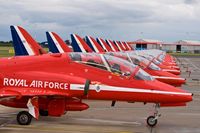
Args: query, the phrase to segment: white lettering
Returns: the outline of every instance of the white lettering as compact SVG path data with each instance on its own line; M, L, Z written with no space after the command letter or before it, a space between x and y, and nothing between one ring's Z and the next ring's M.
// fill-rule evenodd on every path
M49 88L54 88L54 83L53 82L49 82Z
M42 81L38 81L38 88L43 88L43 82Z
M24 80L18 79L14 79L15 84L14 82L15 85L13 86L18 86L18 84L22 81Z
M8 84L9 79L8 78L4 78L3 85L5 86L9 86L9 82Z
M59 88L64 89L63 84L64 86L64 83L60 83Z
M24 81L24 87L28 87L28 85L25 79Z
M66 82L64 85L64 89L68 89L68 84Z
M24 84L24 80L20 80L17 86L22 86L23 88ZM16 84L17 84L17 83L16 82Z
M44 88L47 88L49 82L45 81L44 84Z
M55 82L55 89L59 89L59 83L57 82Z
M22 87L38 88L43 88L58 89L68 89L68 83L51 82L47 81L33 80L28 84L27 85L27 80L23 79L18 79L8 78L4 78L3 81L3 85L6 86Z
M30 87L35 87L35 82L37 81L33 80L30 85Z
M14 79L10 79L9 81L9 85L12 86L16 85L15 84L15 80Z

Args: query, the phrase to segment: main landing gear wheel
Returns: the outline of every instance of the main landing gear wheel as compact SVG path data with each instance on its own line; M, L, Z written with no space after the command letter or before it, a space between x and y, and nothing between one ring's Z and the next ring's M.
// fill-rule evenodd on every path
M147 119L147 122L148 126L153 127L157 125L158 121L158 118L162 115L158 113L160 112L157 110L161 107L160 106L159 104L156 104L154 108L155 108L154 113L154 115L153 116L149 116Z
M30 124L32 120L32 116L26 111L22 111L20 112L19 112L17 116L17 120L18 124L23 125L29 125Z
M157 119L156 120L154 116L150 116L147 118L147 122L148 126L153 127L157 124L158 120Z

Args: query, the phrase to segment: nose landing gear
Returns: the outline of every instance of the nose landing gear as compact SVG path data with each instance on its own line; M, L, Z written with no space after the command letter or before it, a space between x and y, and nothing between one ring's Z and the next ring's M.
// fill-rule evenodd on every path
M157 103L154 108L155 108L154 115L148 117L147 120L147 125L151 127L153 127L157 125L158 121L158 118L162 115L160 114L159 114L158 110L160 107L159 103L158 105Z

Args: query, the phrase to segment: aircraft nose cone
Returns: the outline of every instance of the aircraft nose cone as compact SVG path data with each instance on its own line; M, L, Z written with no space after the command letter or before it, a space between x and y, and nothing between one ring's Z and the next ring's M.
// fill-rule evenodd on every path
M178 95L174 95L174 100L178 102L183 102L181 103L185 102L183 103L191 102L193 99L193 94L191 93L186 92L179 95L178 93Z
M181 81L181 84L185 84L186 82L186 78L183 78L179 81Z
M184 103L189 102L193 100L193 94L186 91L180 88L179 88L169 85L162 83L158 83L160 87L160 89L162 89L162 90L167 92L169 94L167 98L164 100L168 100L168 102ZM162 88L167 88L165 89Z
M193 93L191 93L191 95L187 97L187 102L189 102L193 100Z

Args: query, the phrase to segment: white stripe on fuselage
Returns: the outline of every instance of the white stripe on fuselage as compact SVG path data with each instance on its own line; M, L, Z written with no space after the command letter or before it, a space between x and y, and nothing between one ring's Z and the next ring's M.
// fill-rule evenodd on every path
M35 55L34 51L32 50L30 46L21 32L18 28L19 27L15 26L14 27L16 30L25 48L29 55Z
M159 79L157 78L164 79L168 79L181 80L186 80L184 78L180 78L172 77L158 76L154 76L152 77Z
M139 89L135 88L133 88L119 87L104 85L90 85L89 88L89 90L97 90L97 88L99 88L99 92L102 91L111 91L124 92L128 92L143 93L159 94L179 95L189 96L193 95L191 93L177 92L164 91L154 90ZM84 90L84 86L86 85L80 84L70 84L70 90Z
M166 69L162 69L162 71L166 71L173 72L181 72L178 70Z
M53 32L49 32L49 33L55 44L55 45L57 48L59 52L60 53L64 53L64 51L61 46L60 46L58 42L52 33Z

